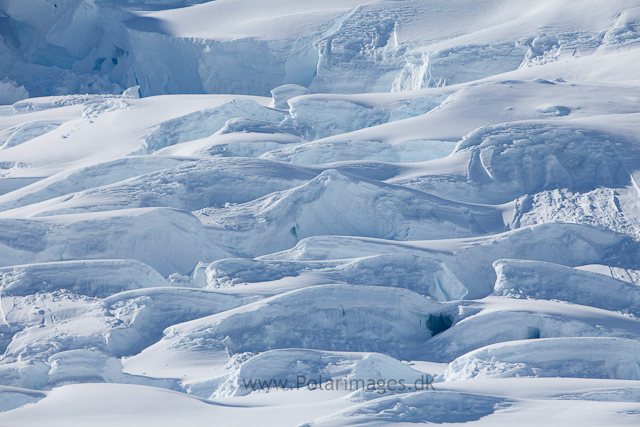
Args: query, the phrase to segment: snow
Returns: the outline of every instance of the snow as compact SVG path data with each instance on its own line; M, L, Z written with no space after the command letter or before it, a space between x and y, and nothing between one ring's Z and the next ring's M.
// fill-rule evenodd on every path
M316 235L351 235L402 240L442 238L446 235L460 237L478 235L504 230L501 207L459 204L424 193L343 174L334 170L327 170L302 186L269 195L248 203L221 209L205 208L194 213L206 226L217 229L221 246L236 247L243 253L255 256L279 251L291 246L304 237ZM340 221L334 221L335 213L349 210L340 216ZM439 223L439 229L431 228L431 223ZM348 200L351 206L345 207L342 200ZM387 209L393 205L397 211Z
M497 294L515 297L525 297L560 300L590 306L629 313L637 316L640 312L636 301L640 298L640 289L637 285L586 271L578 271L568 268L551 264L528 261L510 260L500 260L493 263L498 277L495 288ZM544 271L544 278L540 275L539 271Z
M83 260L37 264L32 264L0 268L0 274L2 282L0 289L3 295L16 296L25 296L40 292L51 292L55 290L66 289L80 295L103 298L118 292L139 288L169 286L165 279L156 271L141 262L130 260L103 260L87 261Z
M251 0L4 0L0 12L0 425L247 426L313 426L434 424L587 426L640 425L640 186L640 86L636 70L640 51L640 3L636 0L473 1Z
M319 236L303 239L292 249L260 257L266 260L311 261L343 259L381 254L404 254L434 258L443 261L447 267L470 292L465 298L481 298L493 292L496 279L495 271L490 265L495 261L515 254L522 259L561 263L568 266L578 266L605 259L614 266L633 269L637 265L636 256L637 247L635 242L624 235L582 225L554 223L522 228L512 231L481 238L402 242L379 239L370 239L341 236ZM471 264L475 265L474 269L467 268Z
M22 262L43 262L51 260L104 259L133 259L146 263L165 275L175 272L185 273L193 269L202 256L213 260L228 255L227 251L197 233L206 234L206 229L198 219L187 212L164 208L142 208L121 211L53 216L34 220L2 219L3 227L12 231L2 236L0 255L0 266L16 265ZM126 230L139 229L142 233L131 233ZM197 248L197 253L192 253L186 248ZM188 234L183 232L192 229Z
M476 395L465 393L449 392L433 393L425 391L412 394L408 396L381 398L372 403L362 404L331 416L314 421L314 425L328 426L335 425L365 425L375 423L423 423L466 422L475 421L492 414L498 409L506 410L511 406L511 402L507 399L491 396Z
M280 122L284 117L283 113L265 108L250 100L235 100L209 110L203 110L160 123L144 141L145 148L150 153L165 147L209 136L222 129L227 120L237 117L245 117L274 122Z
M272 108L285 109L289 109L289 105L288 103L289 99L302 95L305 95L309 93L309 91L306 87L294 84L285 84L277 87L271 90L272 98L272 102L268 105Z
M527 339L571 337L621 337L638 341L638 320L618 313L586 306L576 305L567 306L563 301L521 300L517 303L496 297L488 297L479 301L478 305L472 305L465 308L471 314L447 330L432 339L424 349L429 359L450 361L487 345Z
M296 281L303 283L308 279L317 282L339 282L375 286L390 286L408 289L421 294L430 296L439 301L462 299L468 292L467 288L460 283L444 262L421 254L397 254L381 254L329 261L300 261L257 259L252 260L242 259L227 259L214 262L207 266L205 272L209 288L217 289L242 288L246 292L250 283L271 282L287 277L295 277Z
M96 187L107 185L140 175L168 168L181 163L182 160L163 157L139 157L131 156L111 161L103 162L62 172L39 180L35 183L9 193L1 199L2 209L6 210L37 203L48 199Z
M254 391L255 381L265 377L273 380L284 388L297 389L306 388L311 390L322 387L327 390L365 391L377 391L379 395L388 392L377 386L379 381L386 382L386 378L399 378L411 384L423 378L423 374L390 357L376 353L351 353L288 349L286 350L273 350L258 354L241 364L238 370L228 376L218 387L211 397L225 397L246 395ZM196 387L201 388L200 384L192 385L191 391ZM372 387L370 380L377 385Z
M32 122L21 126L17 129L11 135L0 148L1 149L7 149L37 137L57 128L57 124L48 123Z
M194 375L215 375L212 362L224 371L224 365L229 363L234 356L284 348L304 348L333 351L339 348L343 351L383 352L392 356L410 356L416 343L428 340L434 333L435 327L429 322L430 316L450 316L453 321L456 305L438 304L405 289L343 285L325 285L291 291L222 313L174 326L166 330L164 339L125 361L125 372L138 374L143 371L155 377L192 379ZM396 301L403 305L389 305L388 301Z
M221 207L228 203L243 203L276 191L284 190L305 182L316 175L316 171L273 162L241 158L237 159L220 159L189 161L179 161L167 157L126 157L127 165L120 165L115 162L98 165L90 171L84 170L76 172L78 179L86 185L90 174L99 174L104 169L113 176L118 169L120 173L117 177L99 176L89 190L73 192L82 188L69 186L75 177L67 176L61 183L68 185L60 191L64 196L49 199L39 203L33 203L43 191L50 196L55 192L54 184L47 185L44 189L24 196L18 203L22 204L26 197L31 203L23 208L7 209L2 215L9 217L32 217L149 207L170 207L188 211L192 211L212 206ZM54 180L55 175L23 190L32 190ZM128 179L120 179L127 173L135 176ZM148 159L152 160L149 165L142 162ZM178 167L166 167L177 163ZM125 166L134 166L128 171ZM101 181L108 185L99 185ZM109 185L112 180L118 181ZM151 171L145 174L145 169Z
M46 396L47 393L3 386L0 390L0 410L3 412L23 406L30 403L34 403Z
M466 354L450 363L449 368L436 380L453 381L478 377L510 377L514 376L596 378L634 380L640 379L640 371L637 362L638 341L619 338L555 338L520 341L487 346Z

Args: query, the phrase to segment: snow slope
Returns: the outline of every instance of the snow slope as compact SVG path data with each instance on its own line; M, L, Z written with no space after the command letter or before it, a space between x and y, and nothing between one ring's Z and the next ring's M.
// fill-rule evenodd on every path
M640 1L374 0L271 0L5 0L0 3L0 425L245 426L365 426L429 424L591 426L640 425L640 81L636 71L640 55Z

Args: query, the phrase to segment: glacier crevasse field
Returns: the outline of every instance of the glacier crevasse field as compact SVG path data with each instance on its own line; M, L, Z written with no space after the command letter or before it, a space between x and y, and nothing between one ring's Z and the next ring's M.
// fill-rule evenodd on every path
M421 424L488 426L640 426L640 1L636 0L315 0L0 0L0 426L407 426Z

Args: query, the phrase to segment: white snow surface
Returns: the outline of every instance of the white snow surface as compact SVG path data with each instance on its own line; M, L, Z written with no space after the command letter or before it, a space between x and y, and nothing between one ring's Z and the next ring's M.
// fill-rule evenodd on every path
M268 0L0 0L0 426L79 426L407 426L419 424L490 426L640 426L640 186L640 0L426 0Z

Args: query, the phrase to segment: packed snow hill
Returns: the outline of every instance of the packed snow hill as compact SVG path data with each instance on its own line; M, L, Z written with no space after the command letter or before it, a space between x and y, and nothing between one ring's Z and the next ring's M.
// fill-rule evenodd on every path
M640 0L379 0L0 0L0 426L377 426L449 425L492 426L640 426Z

